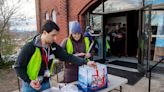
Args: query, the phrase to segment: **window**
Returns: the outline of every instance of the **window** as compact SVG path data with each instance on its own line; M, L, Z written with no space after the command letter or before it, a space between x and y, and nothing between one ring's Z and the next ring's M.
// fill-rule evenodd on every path
M54 9L52 12L52 19L56 24L56 11Z
M48 19L49 21L49 15L47 11L45 15L47 21Z
M145 5L152 4L153 5L164 4L164 0L145 0Z
M123 11L131 9L133 10L134 9L139 9L142 5L142 0L106 0L104 3L104 7L105 13L107 13L119 11ZM102 13L102 4L101 4L92 12L95 13Z

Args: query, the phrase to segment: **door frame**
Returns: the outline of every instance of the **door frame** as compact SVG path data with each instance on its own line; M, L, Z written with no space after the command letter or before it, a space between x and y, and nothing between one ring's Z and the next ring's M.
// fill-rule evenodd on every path
M148 4L150 5L143 6L139 11L139 23L138 38L138 70L142 72L144 72L148 70L149 70L150 66L150 62L151 50L150 52L151 48L151 32L152 34L151 27L151 18L152 4ZM144 12L148 11L148 20L146 24L145 14L147 14ZM145 60L146 57L146 68L144 62Z

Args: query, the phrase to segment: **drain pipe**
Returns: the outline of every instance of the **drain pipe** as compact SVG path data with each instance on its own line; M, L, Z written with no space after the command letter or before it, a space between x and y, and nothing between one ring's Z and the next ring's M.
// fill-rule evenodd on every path
M70 1L66 0L66 13L67 25L67 35L69 35L69 2Z
M102 34L103 38L103 62L101 63L105 63L106 61L106 35L105 31L106 31L104 28L104 14L102 16L102 28L103 36ZM102 0L102 10L103 14L105 12L104 7L104 0Z

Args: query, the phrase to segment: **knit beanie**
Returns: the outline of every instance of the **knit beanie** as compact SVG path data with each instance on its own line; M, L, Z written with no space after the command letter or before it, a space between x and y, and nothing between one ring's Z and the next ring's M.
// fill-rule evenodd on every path
M72 24L71 29L71 33L82 33L82 30L79 22L78 21L74 21Z

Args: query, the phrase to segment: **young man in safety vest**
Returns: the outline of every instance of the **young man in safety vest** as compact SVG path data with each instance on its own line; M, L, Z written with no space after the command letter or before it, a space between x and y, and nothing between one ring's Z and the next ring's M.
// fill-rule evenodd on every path
M53 71L54 61L55 58L57 58L61 60L62 61L70 61L75 64L79 65L86 64L90 66L96 66L95 62L93 61L87 62L87 60L85 59L80 58L67 53L67 52L58 45L55 42L55 38L59 32L60 29L59 28L55 23L49 20L48 20L43 27L39 35L35 36L34 39L23 46L16 62L15 67L17 74L22 80L22 91L25 92L37 92L42 91L46 89L50 88L49 78Z

